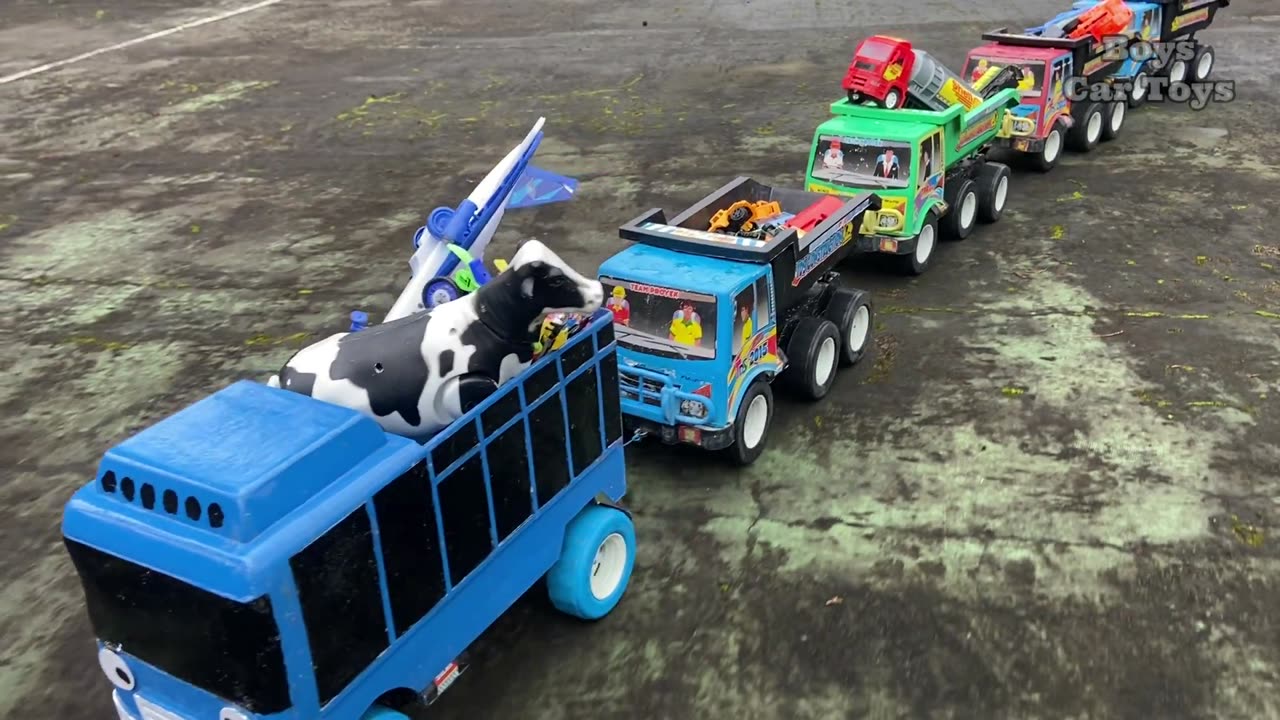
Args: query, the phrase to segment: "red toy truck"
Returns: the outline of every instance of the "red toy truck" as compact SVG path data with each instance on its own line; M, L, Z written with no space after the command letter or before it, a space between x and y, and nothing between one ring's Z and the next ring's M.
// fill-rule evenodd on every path
M1016 68L997 68L968 83L927 52L915 48L907 41L889 36L877 35L860 42L843 83L850 104L863 104L870 101L886 109L909 108L919 110L944 111L952 105L963 105L967 110L971 110L1005 87L1013 87L1016 81Z
M842 85L848 94L849 103L854 103L873 100L883 107L890 109L901 107L906 100L909 80L913 71L914 57L911 44L906 40L884 35L875 35L865 39L858 45Z
M1043 26L1015 34L1003 28L983 35L988 44L973 49L967 56L964 77L974 77L990 72L992 67L1014 67L1020 71L1021 79L1017 86L1023 99L1022 104L1011 111L1016 123L1034 123L1035 129L1030 137L1001 138L997 143L1030 156L1034 166L1043 172L1055 167L1065 146L1080 152L1089 152L1101 141L1113 139L1120 131L1125 115L1126 103L1070 102L1065 84L1079 78L1089 83L1106 81L1124 61L1105 55L1106 46L1098 37L1128 35L1131 42L1134 34L1127 23L1132 19L1132 11L1109 1L1094 8L1064 15Z

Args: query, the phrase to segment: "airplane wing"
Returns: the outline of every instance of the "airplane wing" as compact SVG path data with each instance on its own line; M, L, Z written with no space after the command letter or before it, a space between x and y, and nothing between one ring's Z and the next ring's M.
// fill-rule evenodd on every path
M508 209L531 207L571 200L576 192L578 185L578 180L556 174L529 164L518 181L507 205Z

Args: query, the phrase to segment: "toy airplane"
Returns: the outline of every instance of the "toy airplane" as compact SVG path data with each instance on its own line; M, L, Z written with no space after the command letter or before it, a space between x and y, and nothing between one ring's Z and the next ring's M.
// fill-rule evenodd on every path
M426 224L414 233L415 251L409 262L413 276L383 321L388 322L457 298L489 279L484 267L484 251L507 209L529 207L571 200L578 186L577 180L557 175L529 164L543 136L542 129L545 118L539 118L527 136L500 161L456 208L438 207L429 214Z

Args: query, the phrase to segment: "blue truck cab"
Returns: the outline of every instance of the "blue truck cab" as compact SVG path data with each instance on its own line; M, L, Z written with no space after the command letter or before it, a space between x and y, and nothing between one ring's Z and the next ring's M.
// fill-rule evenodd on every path
M105 454L94 480L76 492L64 510L63 537L83 586L101 667L110 683L119 720L394 720L405 720L401 705L432 700L462 671L461 653L522 594L544 577L554 606L583 620L601 618L619 602L633 567L635 534L629 515L616 506L626 489L613 326L603 310L574 337L424 444L386 433L371 418L352 410L249 381L234 383L128 438Z
M839 288L833 267L852 251L868 211L880 209L879 197L869 192L845 199L814 192L774 188L741 176L668 222L663 211L655 208L619 228L621 237L634 243L602 263L599 273L617 335L622 409L628 428L670 444L686 443L712 450L727 449L738 464L754 463L763 450L773 414L772 380L781 375L803 396L814 401L825 396L834 381L836 365L852 365L863 356L870 338L872 304L866 291Z
M1140 42L1123 63L1116 68L1110 78L1125 82L1129 88L1128 103L1131 108L1141 105L1149 96L1151 77L1164 77L1170 82L1206 81L1216 60L1212 47L1195 41L1195 33L1210 25L1219 9L1229 6L1230 0L1126 0L1125 4L1134 14L1128 31ZM1146 43L1168 43L1185 39L1191 40L1187 47L1164 59ZM1073 4L1074 11L1083 11L1100 4L1101 0L1076 0Z

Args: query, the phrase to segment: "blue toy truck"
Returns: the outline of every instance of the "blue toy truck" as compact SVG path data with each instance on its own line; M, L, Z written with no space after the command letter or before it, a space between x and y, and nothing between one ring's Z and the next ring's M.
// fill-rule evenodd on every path
M1127 98L1129 107L1136 107L1144 103L1148 96L1152 77L1159 77L1170 83L1202 82L1208 79L1215 61L1213 47L1196 41L1195 34L1209 26L1220 9L1229 6L1231 0L1146 0L1141 2L1126 0L1126 5L1134 12L1130 30L1139 41L1168 43L1184 40L1193 41L1187 52L1162 58L1157 55L1134 53L1111 75L1111 80L1124 82L1128 88ZM1074 7L1081 10L1095 7L1101 0L1076 0Z
M873 221L881 200L871 192L844 199L816 192L774 188L741 176L668 222L660 209L651 210L620 228L620 236L635 243L600 266L607 307L615 315L623 412L629 428L671 444L688 443L712 450L727 449L735 462L747 466L762 453L773 414L772 380L780 374L803 397L814 400L824 397L834 381L836 365L852 365L862 357L870 337L872 306L867 292L838 288L834 267L852 251L865 220Z
M618 603L633 570L635 534L629 515L616 506L626 489L614 332L608 313L600 311L586 328L425 444L385 433L370 417L299 394L247 381L235 383L131 437L107 452L92 483L76 492L64 511L63 537L81 580L105 672L120 720L267 720L404 720L403 703L432 701L462 670L456 659L516 600L544 576L553 605L584 620L602 617Z

